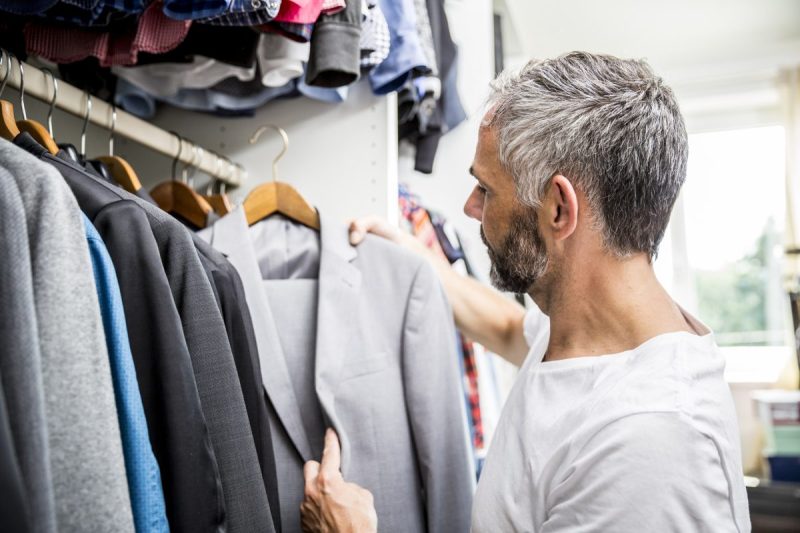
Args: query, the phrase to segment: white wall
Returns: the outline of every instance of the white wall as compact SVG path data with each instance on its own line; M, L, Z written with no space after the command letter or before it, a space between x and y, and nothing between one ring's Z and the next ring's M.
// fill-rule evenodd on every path
M152 122L165 130L173 130L204 148L227 156L247 170L249 176L240 188L228 191L234 203L239 203L253 187L272 178L272 161L283 145L280 136L272 130L266 131L255 145L249 145L249 138L259 126L270 123L285 128L290 140L289 149L278 165L279 179L293 185L314 205L335 219L343 221L351 217L375 213L395 219L397 211L397 107L395 94L376 98L365 80L351 87L349 99L342 104L332 104L301 98L271 102L262 108L251 118L223 118L164 106ZM128 160L135 169L144 187L149 190L162 181L170 179L172 157L128 141L118 134L115 140L116 154ZM60 142L69 142L79 147L82 119L56 109L53 117L55 138ZM90 124L87 129L87 154L92 157L108 153L108 130ZM28 96L26 103L29 117L45 123L48 105ZM4 95L18 107L18 92L9 87ZM209 178L199 173L193 186L200 191Z
M445 4L451 33L459 51L458 89L461 99L468 116L467 120L442 138L436 157L433 175L424 175L414 171L413 149L405 143L401 146L399 165L399 179L422 197L427 206L440 212L454 224L478 271L488 273L488 257L479 236L479 224L462 213L463 204L474 186L474 178L467 173L474 155L479 123L482 117L482 105L488 93L488 85L494 75L492 0L447 0Z
M794 0L672 0L667 2L652 0L606 0L599 2L568 0L553 2L542 0L497 0L507 7L513 31L506 32L511 42L506 47L516 55L510 60L517 63L532 57L542 58L553 57L576 49L646 59L676 92L690 131L709 131L744 125L753 126L772 124L779 119L779 95L776 85L779 69L800 64L800 2Z

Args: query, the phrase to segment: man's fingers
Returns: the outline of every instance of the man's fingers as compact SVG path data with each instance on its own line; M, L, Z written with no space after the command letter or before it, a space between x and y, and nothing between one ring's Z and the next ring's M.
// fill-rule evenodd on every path
M314 500L318 496L317 481L320 470L320 463L313 461L308 461L304 466L305 490L305 497Z
M361 243L364 239L372 224L372 217L365 217L352 220L349 227L350 235L350 243L355 246Z
M335 431L329 428L326 432L325 439L325 445L322 457L322 462L320 468L320 480L327 483L341 475L340 471L341 463L341 452L338 437Z
M363 241L367 233L371 233L390 240L394 240L393 229L383 218L375 215L371 215L352 220L349 225L350 237L350 241L352 245L358 245Z

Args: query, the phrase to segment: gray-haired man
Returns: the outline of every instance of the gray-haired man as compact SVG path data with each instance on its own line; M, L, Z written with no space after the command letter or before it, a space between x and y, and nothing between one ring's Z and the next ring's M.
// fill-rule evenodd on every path
M750 525L740 459L739 435L731 397L723 377L724 361L709 330L677 305L657 281L652 264L686 173L687 135L673 92L642 62L577 52L551 60L530 62L518 72L506 73L494 82L471 170L478 183L466 203L464 212L482 222L481 234L490 253L492 282L498 289L528 293L540 308L528 313L488 288L459 276L410 238L374 218L353 222L351 238L356 242L369 230L426 254L437 269L453 305L457 324L469 335L522 368L507 401L478 486L473 511L474 532L519 531L552 532L624 531L750 531ZM322 463L307 464L303 522L309 531L374 531L377 523L368 492L344 481L338 471L338 440L329 433Z

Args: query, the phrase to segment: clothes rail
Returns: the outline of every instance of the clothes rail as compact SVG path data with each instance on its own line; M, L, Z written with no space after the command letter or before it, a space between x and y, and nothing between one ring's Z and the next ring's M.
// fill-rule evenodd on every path
M181 142L177 136L117 108L114 133L174 159L180 153L179 160L194 167L230 187L239 187L247 178L247 172L239 165L231 165L230 160L183 139L181 151ZM49 104L53 96L53 83L42 70L22 61L25 96L32 96ZM87 100L85 92L59 79L55 107L81 118L86 118ZM112 129L112 106L102 100L94 98L89 111L89 121L105 129ZM7 55L0 71L0 79L5 78L6 69L11 69L7 84L19 91L21 79L16 61L9 61Z

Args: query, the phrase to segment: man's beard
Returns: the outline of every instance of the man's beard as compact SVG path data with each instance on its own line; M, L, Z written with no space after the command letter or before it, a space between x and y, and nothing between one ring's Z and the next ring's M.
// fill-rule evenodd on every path
M495 249L488 243L482 225L480 229L481 237L488 250L491 263L490 278L493 286L499 290L517 293L525 293L546 272L548 261L544 243L539 233L538 218L535 209L528 207L523 207L513 214L510 227L507 235L501 245Z

